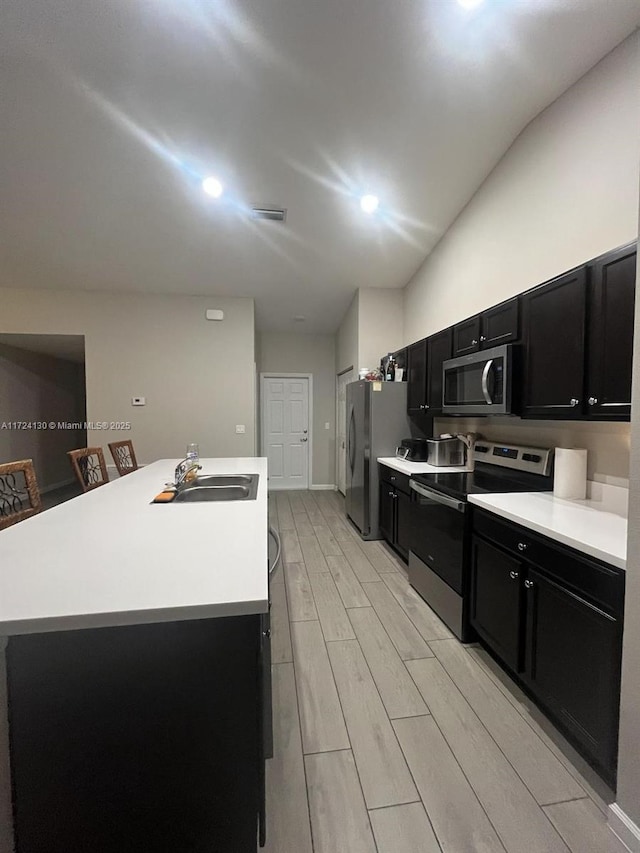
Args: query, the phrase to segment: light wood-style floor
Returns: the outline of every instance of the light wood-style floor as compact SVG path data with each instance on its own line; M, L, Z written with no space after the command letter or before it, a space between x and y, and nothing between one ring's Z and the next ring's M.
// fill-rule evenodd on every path
M625 849L606 827L606 804L614 797L482 649L460 644L408 584L404 565L384 543L362 541L344 516L343 500L334 492L273 492L269 500L271 522L280 530L284 559L272 582L272 635L275 756L267 766L268 853L499 853L624 853Z

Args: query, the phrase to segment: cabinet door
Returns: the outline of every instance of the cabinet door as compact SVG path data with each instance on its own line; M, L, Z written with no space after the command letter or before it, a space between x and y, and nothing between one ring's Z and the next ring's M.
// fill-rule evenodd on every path
M519 340L520 335L519 324L519 298L514 298L482 313L481 317L480 342L480 348L485 349Z
M441 413L443 402L443 363L452 357L452 329L448 328L428 338L428 358L427 403L430 415Z
M604 255L591 268L590 288L588 352L588 369L586 387L587 413L592 416L626 419L630 417L636 265L636 244Z
M526 603L527 635L525 680L540 699L607 774L611 778L615 773L620 681L621 630L616 620L531 568L527 576Z
M522 570L520 562L497 548L474 536L472 544L471 603L471 623L485 641L507 665L517 672L521 670L522 626L522 586L520 578Z
M397 550L405 560L407 560L410 546L410 528L411 530L410 515L412 508L411 498L400 491L396 491L396 527L395 546Z
M523 295L525 351L525 364L523 379L523 415L568 419L583 415L583 398L585 343L586 287L586 271L583 267L562 276L552 282Z
M478 351L480 346L480 315L475 316L453 326L453 357L469 354Z
M382 535L390 544L394 544L394 537L395 533L394 526L394 516L395 490L386 483L381 481L380 486L379 517L379 528Z
M426 404L427 358L427 341L425 339L411 345L408 349L408 376L407 399L407 410L409 414L418 414L424 412Z

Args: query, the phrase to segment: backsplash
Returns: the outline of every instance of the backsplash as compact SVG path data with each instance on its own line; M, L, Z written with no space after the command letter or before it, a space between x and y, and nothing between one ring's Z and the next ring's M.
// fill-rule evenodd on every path
M589 480L628 488L629 469L630 423L548 421L539 421L506 416L486 418L434 418L434 434L464 432L476 432L488 440L544 447L582 447L588 450L587 475Z

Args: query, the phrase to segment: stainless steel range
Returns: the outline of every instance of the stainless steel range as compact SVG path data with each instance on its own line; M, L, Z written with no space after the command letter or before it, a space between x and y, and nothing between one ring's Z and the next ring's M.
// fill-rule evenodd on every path
M553 450L480 441L475 446L476 463L474 472L433 473L414 475L410 481L412 495L409 540L409 580L412 585L458 638L466 643L474 638L469 623L470 563L470 514L467 499L469 494L551 491L553 487L552 472Z

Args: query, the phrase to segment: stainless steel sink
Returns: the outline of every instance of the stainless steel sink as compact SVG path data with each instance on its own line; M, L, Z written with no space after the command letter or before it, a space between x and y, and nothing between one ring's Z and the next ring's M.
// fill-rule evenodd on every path
M203 475L179 487L173 502L227 501L250 500L256 500L259 477L256 473L249 475Z
M244 486L204 486L195 485L188 486L178 491L173 502L227 501L248 500L252 499L250 487Z
M258 475L247 475L242 474L238 475L198 475L193 482L195 485L204 486L250 486Z

